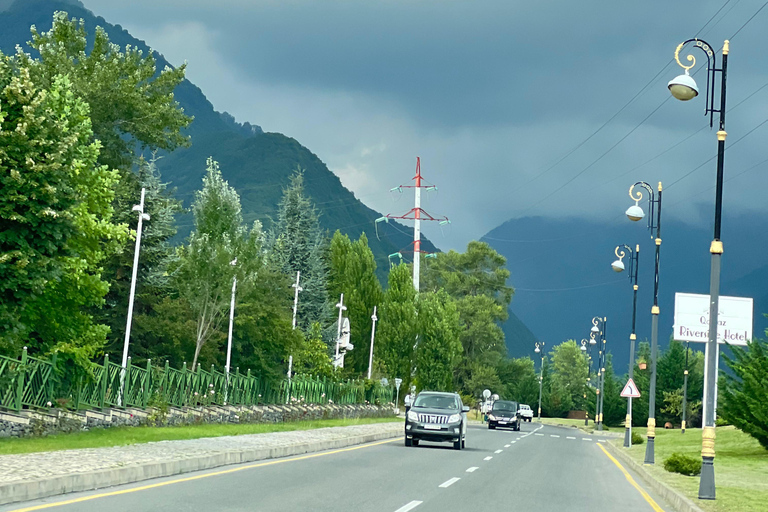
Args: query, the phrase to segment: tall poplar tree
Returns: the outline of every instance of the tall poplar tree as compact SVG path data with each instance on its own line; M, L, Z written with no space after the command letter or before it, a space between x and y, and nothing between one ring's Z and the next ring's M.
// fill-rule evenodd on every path
M416 295L413 285L410 267L404 263L392 267L389 274L388 287L384 294L382 305L379 309L380 322L377 326L376 345L377 359L381 360L390 378L401 378L403 382L403 389L406 390L410 387L415 360L414 348L417 334Z
M383 295L381 286L376 275L376 263L372 252L369 247L366 235L363 232L358 240L351 242L348 236L336 231L331 241L328 290L331 297L339 296L343 292L347 309L347 316L350 320L351 332L351 340L355 348L345 356L345 367L358 374L367 373L370 350L373 308L380 305Z
M298 324L306 333L314 322L325 323L329 316L329 300L327 292L327 269L323 254L326 245L320 225L318 212L305 192L303 173L302 169L297 169L290 178L290 184L283 192L282 198L279 204L278 219L272 234L273 241L271 256L277 268L290 277L295 279L297 270L301 272L301 292L297 318Z

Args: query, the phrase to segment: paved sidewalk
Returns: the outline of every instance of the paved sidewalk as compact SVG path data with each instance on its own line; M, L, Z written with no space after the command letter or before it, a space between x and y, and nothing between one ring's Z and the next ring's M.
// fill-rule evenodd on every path
M94 489L221 466L337 448L394 437L402 434L403 426L400 422L323 428L303 431L281 432L175 441L164 441L109 448L83 449L0 456L0 504L83 490Z

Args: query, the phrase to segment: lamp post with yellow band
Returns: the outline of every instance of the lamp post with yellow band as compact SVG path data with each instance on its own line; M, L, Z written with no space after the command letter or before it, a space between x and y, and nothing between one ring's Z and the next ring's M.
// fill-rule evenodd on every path
M723 171L726 134L725 127L727 66L729 51L729 41L725 40L722 49L722 65L718 69L716 55L711 45L697 38L689 39L678 45L675 51L675 60L685 70L685 74L677 77L668 83L668 87L672 95L679 100L686 101L698 96L698 89L694 80L689 74L689 70L695 66L696 58L690 54L686 58L690 65L684 65L680 60L679 55L684 46L690 43L704 53L707 59L705 115L709 114L711 128L714 121L714 113L719 113L719 126L716 134L718 143L715 206L714 236L710 246L711 261L709 331L705 357L704 423L702 435L702 466L698 499L715 499L714 451L715 433L715 413L714 409L716 386L716 371L718 354L717 335L721 262L723 247L721 239L721 224L723 185ZM715 109L715 93L717 73L720 73L720 107Z
M603 431L604 392L605 374L606 346L606 331L607 317L594 317L592 320L591 336L597 337L598 349L596 395L596 416L595 421L597 431Z
M636 334L636 318L637 304L638 282L639 246L637 244L634 251L626 244L622 246L616 246L615 253L618 259L612 263L611 267L616 272L622 272L626 266L622 259L629 253L629 271L628 276L633 285L633 304L630 340L629 378L633 380L634 361ZM632 397L627 397L627 412L625 422L625 432L624 447L631 447L632 413Z
M539 379L540 383L538 407L538 421L541 422L541 408L542 402L543 380L543 364L545 355L543 350L545 343L543 342L536 342L534 352L541 355L540 375Z
M658 319L660 311L658 305L659 271L661 236L662 183L658 183L658 190L654 191L653 187L647 183L641 181L632 185L629 190L629 195L636 203L625 212L629 219L633 221L639 221L645 217L645 213L638 203L643 199L642 188L648 192L649 211L648 220L648 227L655 242L654 301L652 308L651 357L651 373L649 389L649 413L647 427L647 440L644 464L655 464L655 403L657 372L658 332Z

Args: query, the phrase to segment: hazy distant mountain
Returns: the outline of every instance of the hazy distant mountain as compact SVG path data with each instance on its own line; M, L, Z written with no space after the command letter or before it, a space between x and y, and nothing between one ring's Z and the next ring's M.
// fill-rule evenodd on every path
M593 316L606 316L608 320L608 343L618 369L625 371L629 356L628 340L631 323L632 289L625 273L616 275L611 269L616 245L625 243L633 247L641 243L637 331L639 340L650 338L650 331L655 247L645 224L621 220L608 226L583 220L536 218L512 219L489 232L483 239L506 257L516 291L510 310L549 346L570 338L580 340L587 337ZM754 297L754 335L763 338L768 322L762 313L768 313L768 227L768 219L750 216L725 217L723 221L724 252L721 286L721 294L726 295ZM663 219L660 267L660 344L666 346L672 332L675 292L709 293L711 227L686 225L678 221ZM532 354L533 346L529 342L519 345L508 343L511 355ZM515 325L517 320L510 316L510 322Z
M278 201L291 173L298 165L305 169L306 189L320 209L322 226L331 231L338 229L355 238L365 231L383 277L388 267L388 255L407 248L412 241L412 229L397 223L379 225L379 240L375 233L374 222L381 214L369 208L354 196L318 157L294 139L278 133L264 133L260 126L237 122L230 114L217 112L200 89L187 80L175 90L175 97L187 113L195 118L188 131L192 138L192 146L164 156L158 164L164 178L177 188L179 197L189 204L195 190L200 189L207 156L212 156L220 162L223 175L241 194L245 221L262 220L268 227L275 214ZM145 43L133 37L119 25L113 25L84 8L78 0L0 0L0 50L11 54L18 43L25 47L30 37L30 26L34 24L40 30L49 30L55 10L67 11L71 17L84 18L88 32L92 33L96 26L102 26L109 34L111 41L122 47L131 44L145 51L149 49ZM191 226L191 219L182 217L180 221L180 234L187 234ZM157 52L158 69L170 64ZM426 238L422 246L427 251L437 250Z

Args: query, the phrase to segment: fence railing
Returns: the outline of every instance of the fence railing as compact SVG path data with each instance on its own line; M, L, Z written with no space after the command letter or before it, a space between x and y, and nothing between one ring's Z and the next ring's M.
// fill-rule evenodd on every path
M200 364L194 369L187 368L186 363L179 369L171 368L167 362L163 365L154 365L148 360L145 366L133 366L129 358L125 369L105 355L102 364L95 363L81 376L73 380L58 374L55 354L50 360L29 356L25 347L19 359L0 355L0 408L18 411L24 408L47 408L55 406L77 410L128 407L145 408L157 402L179 407L210 405L267 405L293 403L316 404L385 404L393 401L395 389L360 380L335 381L314 376L301 375L275 382L252 375L250 370L243 374L238 367L228 375L212 366L209 370L203 370Z

